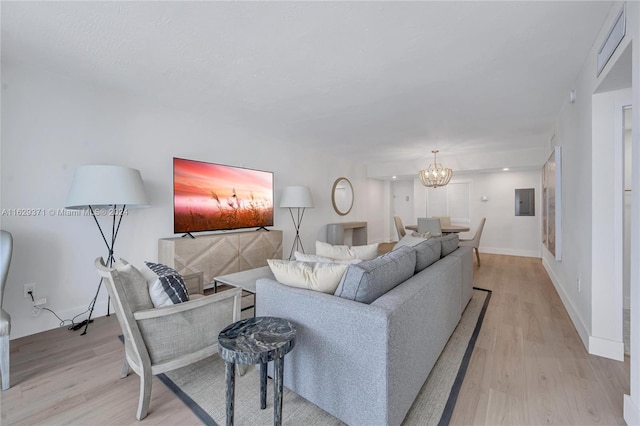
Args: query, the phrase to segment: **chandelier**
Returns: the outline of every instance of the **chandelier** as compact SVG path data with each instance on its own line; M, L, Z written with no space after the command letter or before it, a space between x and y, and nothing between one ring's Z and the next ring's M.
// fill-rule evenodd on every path
M452 170L449 168L444 168L441 164L437 163L436 158L436 154L440 151L436 150L433 150L434 158L433 164L430 164L428 168L420 171L419 176L422 184L427 187L432 187L434 188L447 185L450 181L452 176Z

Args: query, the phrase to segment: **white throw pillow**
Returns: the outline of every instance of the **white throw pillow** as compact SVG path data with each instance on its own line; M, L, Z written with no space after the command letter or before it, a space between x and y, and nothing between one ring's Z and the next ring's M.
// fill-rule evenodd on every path
M366 260L370 260L376 258L378 255L378 243L360 246L333 245L320 241L316 241L316 255L341 260L357 259Z
M273 259L268 259L267 262L277 281L283 284L294 287L312 290L330 294L334 293L347 269L348 265L344 264L328 263L314 263Z
M294 252L294 257L296 261L318 263L332 263L345 264L349 265L350 264L357 264L363 261L359 259L339 260L321 256L310 254L301 253L297 251Z

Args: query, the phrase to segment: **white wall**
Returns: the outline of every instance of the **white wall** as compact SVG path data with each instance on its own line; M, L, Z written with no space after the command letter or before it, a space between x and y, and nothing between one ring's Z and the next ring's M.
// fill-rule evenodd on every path
M296 145L232 126L227 118L208 115L202 111L176 110L149 100L132 98L103 87L72 80L58 74L12 64L2 63L2 209L32 208L55 209L64 207L68 190L76 167L87 164L114 164L136 168L141 170L151 208L131 211L124 219L115 250L116 256L126 258L134 263L157 259L157 239L172 236L172 156L275 171L275 206L285 185L309 185L317 208L307 210L301 229L302 239L307 252L314 252L315 239L326 239L326 223L343 221L366 220L371 213L370 235L379 240L384 233L382 215L372 209L370 199L382 200L383 184L366 178L364 165L302 149ZM59 322L49 312L43 312L36 318L30 318L31 303L23 297L23 283L37 283L37 297L48 297L48 307L66 319L85 310L96 291L98 278L93 266L94 257L106 255L104 245L91 217L63 217L47 215L34 217L2 216L1 227L13 233L15 246L3 306L12 317L12 339L58 326ZM339 216L332 209L330 193L334 180L340 176L349 177L355 189L355 205L349 216ZM288 255L294 236L293 227L287 210L275 208L275 228L284 230L283 252ZM103 289L94 316L106 314L106 293Z
M472 238L482 217L487 218L481 239L480 252L531 257L541 257L541 205L540 196L541 172L537 170L527 171L490 172L482 173L464 173L453 177L452 182L470 182L470 232L460 233L460 238ZM394 201L399 199L402 204L408 195L410 207L405 208L401 211L409 210L408 217L401 216L406 225L417 223L417 217L425 217L427 213L427 190L417 178L410 184L400 181L393 184L394 191L389 195ZM515 216L515 188L535 188L535 217ZM397 239L395 228L389 230L389 238L393 240ZM482 196L488 196L488 202L481 201Z
M411 180L400 180L391 182L391 216L398 216L402 219L403 225L417 224L417 218L414 214L414 182ZM390 234L390 240L398 240L397 229L396 231L395 225L389 230Z
M632 164L631 223L631 234L630 238L631 250L630 281L631 337L631 347L630 376L630 394L624 396L624 417L627 424L632 425L640 425L640 260L640 209L640 159L640 120L640 60L640 5L636 2L630 2L626 4L628 20L627 25L628 33L634 41L632 45L632 98L634 107L632 111L632 120L634 124L632 130L632 145L636 148L631 151Z
M575 81L576 101L573 105L566 101L561 110L553 144L562 146L563 152L562 160L563 212L562 221L563 259L558 261L543 247L543 262L567 309L585 346L591 353L618 359L622 356L621 331L622 288L613 275L621 273L621 253L615 240L622 246L622 238L616 235L622 232L622 176L616 176L623 169L617 164L620 148L615 142L614 112L629 95L629 91L594 95L604 81L611 88L625 87L623 82L611 85L607 76L630 43L637 29L637 18L627 15L627 35L599 77L596 76L596 54L622 4L617 4L612 9L610 15ZM602 170L615 172L596 177L593 175Z
M624 309L630 309L630 268L631 258L630 254L631 246L631 196L632 178L631 174L632 170L632 137L631 128L625 130L624 139L625 146L624 155L624 159L625 163L624 170L625 175L624 180L624 186L625 190L624 197L624 203L623 248L624 257L623 262L623 289L624 301L623 305ZM631 108L625 112L625 120L632 124Z
M592 180L592 309L590 347L606 346L610 349L603 348L601 354L622 360L624 355L622 321L623 288L623 241L624 177L622 164L624 148L623 115L623 106L631 104L631 88L595 94L592 99L592 171L610 170L610 173L599 174L597 178Z
M490 173L465 174L463 179L471 181L471 231L467 233L462 233L460 238L472 238L481 217L487 217L480 244L480 252L532 257L541 257L541 172L536 170L530 171L513 171ZM534 188L535 192L535 216L515 216L515 189ZM482 196L488 196L487 202L480 201Z

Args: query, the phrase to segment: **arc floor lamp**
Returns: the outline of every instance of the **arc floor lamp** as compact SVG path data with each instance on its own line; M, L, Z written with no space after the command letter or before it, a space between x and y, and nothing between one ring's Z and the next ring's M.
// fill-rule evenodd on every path
M144 191L144 187L141 175L138 170L121 166L105 165L88 165L80 167L76 170L68 196L66 209L87 210L93 218L101 235L107 250L107 264L110 268L114 261L114 248L122 220L126 213L128 208L135 208L148 207L148 202ZM103 280L101 278L96 293L90 304L88 318L79 324L73 329L85 328L82 334L86 334ZM112 216L111 239L107 239L97 216ZM109 313L109 307L107 307L107 316Z

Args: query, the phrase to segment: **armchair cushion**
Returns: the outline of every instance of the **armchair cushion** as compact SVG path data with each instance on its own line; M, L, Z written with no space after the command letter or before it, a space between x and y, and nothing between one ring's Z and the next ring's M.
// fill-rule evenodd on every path
M127 285L123 285L126 297L132 311L135 312L145 309L153 308L153 304L150 297L146 279L138 269L125 261L119 260L113 266L117 273L118 278Z
M155 274L155 279L149 280L148 290L150 298L154 307L170 306L171 305L184 302L189 300L188 291L181 275L174 269L162 264L158 264L150 262L145 262L146 266Z

